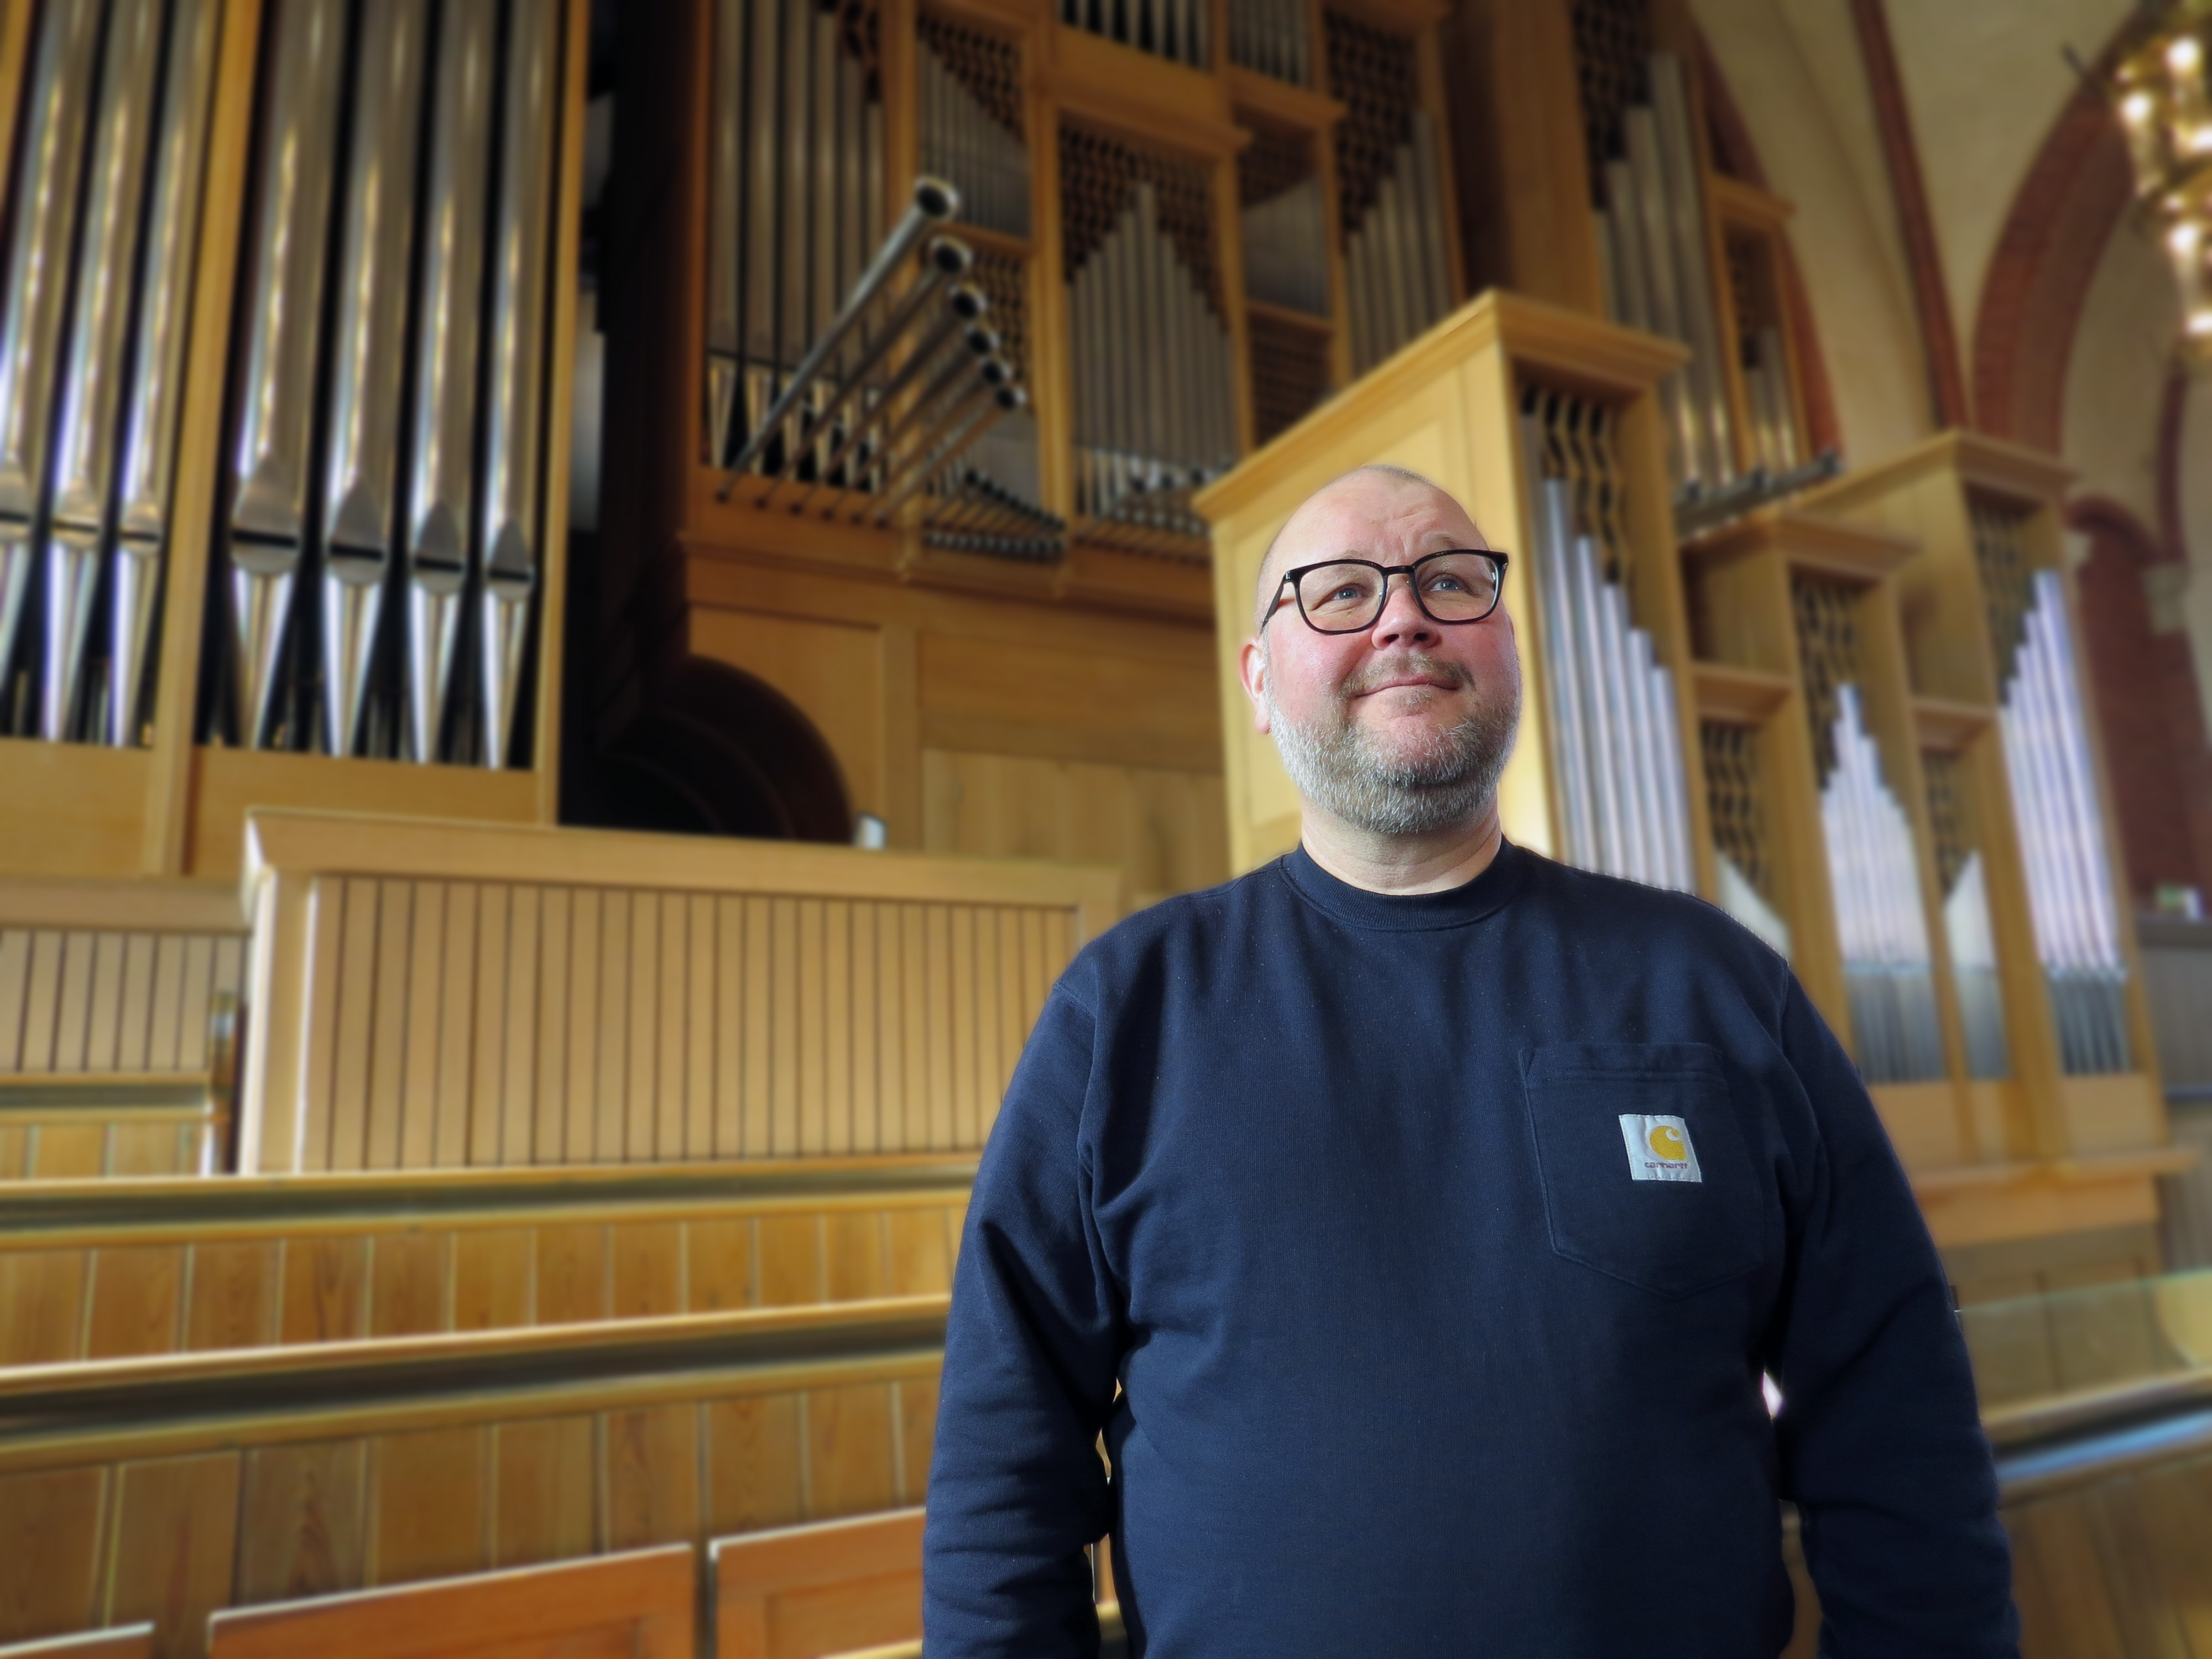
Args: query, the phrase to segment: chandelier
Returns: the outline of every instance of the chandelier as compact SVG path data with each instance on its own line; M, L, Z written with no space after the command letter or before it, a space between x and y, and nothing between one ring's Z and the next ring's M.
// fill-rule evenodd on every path
M2212 0L2167 0L2167 3L2146 5L2114 49L2106 80L2127 134L2138 201L2154 226L2178 279L2185 341L2194 355L2212 357L2212 88L2208 88L2208 63L2212 61Z

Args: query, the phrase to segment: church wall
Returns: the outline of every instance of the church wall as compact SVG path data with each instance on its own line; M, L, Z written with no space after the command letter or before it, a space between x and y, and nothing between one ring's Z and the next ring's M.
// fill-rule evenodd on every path
M2094 58L2132 8L2125 0L1949 0L1937 4L1890 2L1884 9L1896 49L1936 231L1954 323L1962 340L1970 337L1993 252L2012 201L2051 124L2079 83L2060 48L2069 46L2085 60Z

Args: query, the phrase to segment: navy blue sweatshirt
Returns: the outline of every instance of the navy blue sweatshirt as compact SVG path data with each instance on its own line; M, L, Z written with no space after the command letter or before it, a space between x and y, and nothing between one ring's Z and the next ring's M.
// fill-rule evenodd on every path
M1741 1659L1778 1653L1791 1629L1778 1504L1794 1499L1835 1656L2013 1656L2017 1644L1992 1466L1941 1266L1865 1089L1783 961L1720 912L1696 900L1575 871L1509 846L1476 881L1441 895L1379 896L1335 881L1300 850L1224 888L1154 905L1085 949L1048 1000L981 1160L957 1267L927 1504L925 1623L927 1659L1054 1659L1097 1651L1084 1546L1107 1532L1133 1652L1167 1659L1358 1655L1495 1659ZM1770 1421L1761 1370L1786 1399Z

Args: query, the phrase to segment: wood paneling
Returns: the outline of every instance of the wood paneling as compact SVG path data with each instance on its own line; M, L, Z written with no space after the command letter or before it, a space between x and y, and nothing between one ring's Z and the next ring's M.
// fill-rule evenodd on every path
M924 845L929 852L1111 864L1125 872L1133 905L1217 884L1228 878L1228 842L1222 780L1217 773L932 749L923 750ZM986 962L1012 963L1011 949L984 939Z
M704 1189L599 1196L586 1186L564 1193L550 1176L524 1182L513 1174L445 1182L435 1208L425 1212L418 1187L290 1178L290 1189L256 1178L155 1189L180 1203L163 1219L116 1212L58 1231L42 1218L78 1200L70 1188L25 1197L0 1228L0 1366L219 1349L239 1349L735 1310L948 1292L964 1206L965 1165L920 1165L908 1190L867 1195L868 1169L899 1173L896 1164L846 1165L854 1191L808 1203L769 1186L751 1196L721 1186L709 1170ZM271 1194L288 1197L281 1216L259 1207Z
M357 1352L333 1367L295 1351L249 1371L234 1357L174 1359L8 1379L9 1429L0 1432L0 1640L36 1638L143 1618L155 1625L158 1653L199 1654L209 1612L667 1542L694 1549L711 1536L895 1506L926 1474L904 1429L933 1410L945 1304L942 1297L836 1313L757 1313L656 1322L623 1351L611 1327L530 1336L494 1333Z
M247 1169L428 1169L484 1158L507 1164L687 1160L978 1147L989 1129L1018 1048L1060 969L1121 907L1120 884L1108 870L934 860L774 844L484 829L271 813L256 817L256 884L267 893L256 941L240 1157ZM1202 874L1190 844L1204 816L1204 788L1177 775L1148 774L1127 781L1128 809L1127 839L1142 847L1182 836L1183 850L1147 854L1145 866L1170 885Z
M210 1021L217 996L238 994L245 969L244 934L131 932L114 929L0 926L0 1073L173 1073L204 1070L208 1062Z

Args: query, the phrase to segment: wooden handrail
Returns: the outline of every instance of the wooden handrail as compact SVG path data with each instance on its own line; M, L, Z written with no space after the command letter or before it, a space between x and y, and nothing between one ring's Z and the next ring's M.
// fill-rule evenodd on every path
M10 1194L0 1224L0 1249L147 1243L212 1234L243 1237L356 1232L368 1227L416 1223L511 1226L535 1220L685 1219L744 1207L747 1212L877 1207L897 1201L955 1203L964 1200L977 1167L973 1155L917 1154L816 1160L756 1160L696 1164L534 1166L498 1169L237 1177L217 1182L192 1177L45 1183Z
M839 1386L933 1373L940 1360L949 1298L942 1295L661 1318L20 1367L0 1370L0 1474L86 1461L173 1455L257 1441L288 1442L513 1416L533 1418L695 1399L702 1395Z

